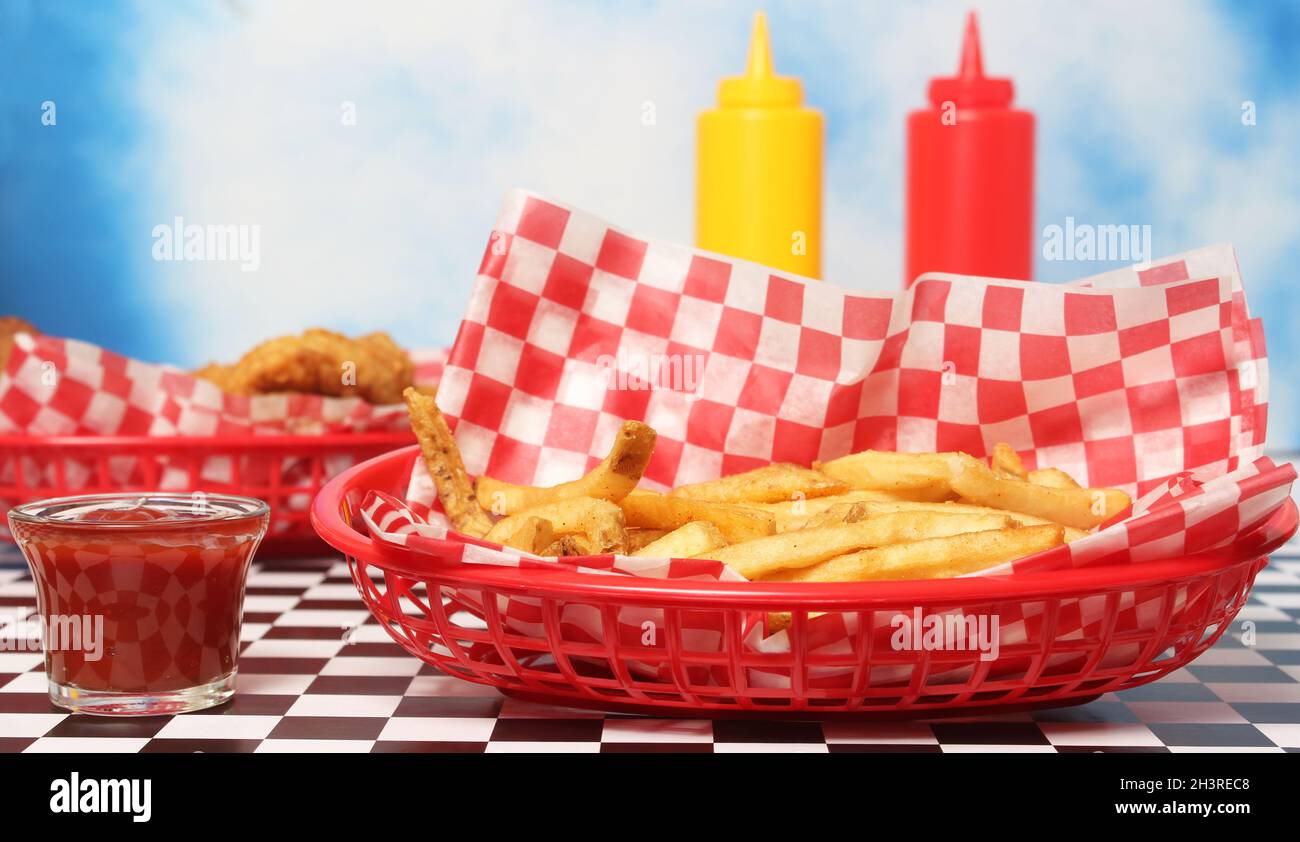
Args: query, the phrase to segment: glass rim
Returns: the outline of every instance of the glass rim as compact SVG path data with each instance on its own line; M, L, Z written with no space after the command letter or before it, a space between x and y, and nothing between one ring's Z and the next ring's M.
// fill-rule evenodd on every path
M9 520L33 524L87 528L125 530L146 530L177 527L193 527L208 524L253 520L269 515L270 507L267 502L257 498L222 493L159 491L108 492L50 498L16 505L8 510ZM208 511L203 514L191 517L145 521L79 521L41 513L40 510L63 505L137 501L141 505L147 505L146 501L158 500L176 507L192 507L200 498L207 507L223 502L245 507L243 511Z

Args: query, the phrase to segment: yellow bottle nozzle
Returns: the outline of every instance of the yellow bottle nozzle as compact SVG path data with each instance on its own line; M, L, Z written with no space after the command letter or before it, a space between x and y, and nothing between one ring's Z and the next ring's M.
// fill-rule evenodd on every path
M750 78L773 76L773 70L767 22L765 12L759 10L755 15L752 30L747 63L746 76Z
M719 105L723 107L766 107L797 106L802 103L802 86L798 79L776 75L773 68L766 15L760 10L755 16L752 30L745 76L724 78L719 87Z

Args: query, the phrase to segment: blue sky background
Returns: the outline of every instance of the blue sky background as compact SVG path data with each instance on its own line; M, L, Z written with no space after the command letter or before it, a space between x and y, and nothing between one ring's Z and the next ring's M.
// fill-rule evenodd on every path
M501 195L513 185L539 190L650 236L691 241L694 115L714 101L717 80L743 67L750 17L758 5L749 2L385 4L228 0L178 3L2 0L0 4L0 311L23 314L48 332L85 338L133 355L187 365L233 356L263 337L319 324L349 331L388 330L409 346L447 344L452 338ZM1224 240L1236 244L1252 308L1266 319L1272 365L1272 443L1300 445L1296 271L1300 250L1300 0L1241 2L767 2L777 70L804 78L807 100L828 115L825 278L852 288L893 289L901 282L903 121L907 110L924 105L927 80L955 69L965 9L980 12L986 70L1015 79L1018 102L1038 115L1037 227L1065 222L1151 225L1156 256ZM261 225L261 267L245 273L235 263L155 262L151 231L179 215L196 223ZM1049 262L1038 259L1036 278L1057 282L1114 267L1109 263ZM42 102L56 103L57 126L41 125ZM1257 125L1241 125L1245 100L1255 102ZM342 125L344 102L355 103L356 126ZM654 125L641 121L646 102L654 104Z

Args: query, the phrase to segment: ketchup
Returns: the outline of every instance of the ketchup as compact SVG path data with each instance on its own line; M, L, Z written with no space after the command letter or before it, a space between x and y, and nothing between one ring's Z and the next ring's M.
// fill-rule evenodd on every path
M79 522L124 522L128 523L157 521L168 517L168 513L160 509L143 506L133 506L133 507L117 509L111 508L95 509L78 517Z
M38 610L47 627L63 618L102 618L101 652L46 646L46 666L50 682L73 690L144 694L186 689L213 682L234 672L237 660L245 583L249 565L268 521L265 504L244 500L258 507L232 513L182 497L136 505L116 499L97 506L91 497L51 502L45 511L33 513L34 504L16 509L10 519L14 536L28 559L37 588Z
M968 18L958 76L932 79L929 91L930 108L914 111L907 119L906 222L907 253L904 282L909 285L927 271L1024 280L1031 279L1033 252L1034 117L1031 112L1011 107L1014 91L1011 79L984 76L976 19L973 11Z

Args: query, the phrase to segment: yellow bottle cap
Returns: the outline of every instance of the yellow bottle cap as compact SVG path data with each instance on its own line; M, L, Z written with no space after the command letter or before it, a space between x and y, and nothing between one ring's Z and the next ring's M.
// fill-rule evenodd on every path
M759 11L755 15L745 76L723 78L719 87L719 106L724 107L764 107L797 106L802 103L802 86L797 78L776 75L773 70L767 23L765 12Z

